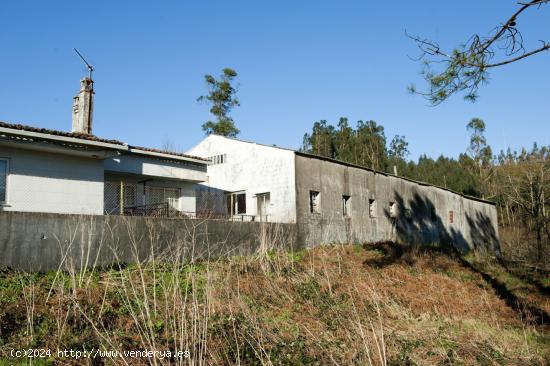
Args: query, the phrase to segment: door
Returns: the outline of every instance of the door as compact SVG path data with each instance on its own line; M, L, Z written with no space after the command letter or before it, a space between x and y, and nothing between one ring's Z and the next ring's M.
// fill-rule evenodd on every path
M257 212L258 220L261 221L268 221L269 212L270 198L270 194L269 192L267 193L263 193L256 195L257 201Z

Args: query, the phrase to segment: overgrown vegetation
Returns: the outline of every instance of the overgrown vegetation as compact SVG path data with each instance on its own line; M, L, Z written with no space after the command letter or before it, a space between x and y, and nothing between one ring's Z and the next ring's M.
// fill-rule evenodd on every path
M472 255L466 259L437 247L415 248L386 243L368 246L351 245L322 247L293 253L266 251L262 255L201 263L153 262L118 268L72 273L63 272L38 275L7 272L0 274L0 354L5 365L28 360L9 358L10 349L36 348L115 351L142 350L182 352L189 351L189 358L151 358L107 357L88 360L94 364L208 364L278 365L325 364L396 365L542 365L550 362L548 319L541 314L550 310L543 273L519 275L493 260ZM82 360L54 356L43 360L45 364L83 364ZM503 283L506 290L522 301L521 306L514 306L509 298L491 282L493 278Z

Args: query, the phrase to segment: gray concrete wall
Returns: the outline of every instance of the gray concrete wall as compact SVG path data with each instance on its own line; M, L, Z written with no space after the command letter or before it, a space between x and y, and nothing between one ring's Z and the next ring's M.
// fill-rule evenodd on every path
M8 158L9 166L7 184L7 202L5 206L0 206L0 211L50 212L55 213L103 214L103 177L104 173L102 160L96 159L43 152L0 146L0 158Z
M415 182L328 160L296 154L296 176L298 239L301 243L310 246L332 243L394 241L409 243L451 243L461 250L483 247L498 249L498 232L496 208L493 204L469 198L441 188ZM310 191L317 191L321 193L319 213L311 213L309 205ZM342 195L350 196L350 214L345 218L342 211ZM374 200L376 207L374 218L369 213L369 200ZM390 214L390 203L396 203L397 215L394 219ZM449 220L452 211L453 221Z
M27 271L45 271L58 269L75 270L85 267L106 266L115 263L133 263L152 259L169 261L180 260L186 261L240 255L248 255L264 250L278 248L286 249L297 248L295 225L248 222L208 221L201 220L82 215L70 215L12 212L0 212L0 269L8 268Z

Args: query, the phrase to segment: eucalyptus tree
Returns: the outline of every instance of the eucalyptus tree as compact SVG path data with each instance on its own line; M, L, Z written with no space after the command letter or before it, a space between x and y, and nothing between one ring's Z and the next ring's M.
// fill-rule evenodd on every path
M233 120L229 115L230 111L235 107L241 105L236 96L237 89L231 84L238 75L236 71L230 68L224 68L222 73L218 79L211 75L205 75L205 79L208 89L208 94L199 97L197 101L202 102L206 102L211 104L210 112L215 116L216 120L205 122L202 126L203 131L207 134L216 134L231 137L235 137L240 133Z

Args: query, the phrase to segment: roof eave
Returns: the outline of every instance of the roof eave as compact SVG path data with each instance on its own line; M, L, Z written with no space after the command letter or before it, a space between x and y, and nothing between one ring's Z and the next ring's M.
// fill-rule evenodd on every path
M456 194L468 199L490 204L496 206L496 203L491 201L471 196L455 191L451 189L428 183L422 181L418 181L410 178L399 176L374 169L339 160L313 154L301 152L302 151L294 151L295 154L306 157L331 162L338 164L356 168L372 172L376 174L397 178L412 182L423 186L427 186L436 188Z
M205 165L208 165L208 161L200 159L195 159L195 158L176 155L167 154L158 152L150 151L129 147L127 151L133 154L165 159L182 162L186 162Z
M30 138L34 138L58 142L77 144L89 146L99 147L123 151L128 150L128 146L125 144L116 144L77 138L43 133L23 130L13 129L4 127L0 127L0 133L4 133L19 136Z

